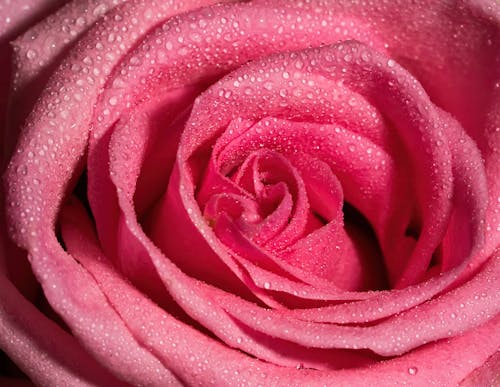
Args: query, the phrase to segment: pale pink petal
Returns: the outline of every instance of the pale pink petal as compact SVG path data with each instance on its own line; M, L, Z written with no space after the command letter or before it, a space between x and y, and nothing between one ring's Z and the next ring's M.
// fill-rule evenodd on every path
M41 313L36 307L23 297L2 272L0 276L0 286L2 297L2 301L0 305L0 346L8 355L35 383L46 385L53 384L83 386L104 383L114 386L123 386L127 384L119 381L107 370L92 358L75 338ZM2 244L0 254L3 260L5 252L3 248L4 239L2 235Z
M169 18L206 2L194 2L181 9L166 3L132 1L109 13L113 27L127 27L123 46L112 44L112 30L102 19L75 47L71 58L64 58L23 129L18 148L6 174L9 234L28 251L30 263L48 299L89 353L119 378L135 383L266 384L313 385L348 382L353 385L406 383L451 385L491 379L500 338L498 289L499 195L500 93L499 6L482 1L421 2L403 7L398 2L364 3L345 1L256 1L250 4L224 5ZM289 157L293 153L285 138L272 140L271 130L285 136L293 132L292 143L316 157L339 160L328 165L343 186L345 198L367 218L380 244L391 284L402 290L371 292L343 292L330 284L310 269L288 265L251 240L228 215L214 229L203 217L197 192L207 166L213 167L207 154L222 132L233 127L252 139L234 138L223 146L251 150L259 141ZM83 268L59 246L55 233L60 206L82 170L90 127L89 196L99 238L111 262L92 262L92 258L104 256L81 210L64 212L78 216L65 229L68 244L85 263ZM276 214L272 239L288 228L283 221L293 212L296 191L279 188L280 210ZM306 204L297 207L300 224L291 236L312 231L310 243L324 243L330 234L314 233L321 225L308 218ZM59 350L48 362L63 384L73 384L70 366ZM209 338L169 316L121 278L122 274L172 313L218 338ZM32 364L25 350L2 342L18 363ZM356 240L356 231L338 236L346 245L352 240L371 250L370 242ZM8 314L0 323L24 339L17 320L11 325ZM208 182L230 187L234 181L221 175ZM183 348L179 352L163 346L165 336ZM326 372L291 367L326 369L355 366L360 368ZM217 82L218 78L251 59L255 60ZM347 248L350 263L361 259L351 248ZM164 234L179 244L160 246ZM0 288L15 294L17 290L7 281ZM366 44L347 41L337 46L324 45L354 38ZM264 59L258 57L279 51L288 53ZM154 170L157 160L165 163L163 172ZM293 52L313 44L322 49ZM121 9L132 13L119 21ZM151 14L148 6L165 7ZM212 218L223 210L214 205ZM324 258L310 256L310 265ZM297 237L297 252L305 248ZM293 310L287 308L317 306L321 307ZM232 125L244 116L243 126ZM38 368L33 378L44 378ZM173 161L180 138L178 160ZM247 205L251 217L258 211ZM149 125L160 115L158 126Z
M366 368L325 372L303 369L283 368L256 361L206 338L198 332L174 320L128 285L104 259L95 259L100 256L95 246L95 239L89 235L89 225L81 221L86 217L78 216L77 223L69 222L65 226L71 247L84 265L93 275L114 306L138 337L154 352L166 362L170 362L178 373L184 375L185 382L206 384L207 380L217 385L244 382L257 384L278 382L290 385L317 385L348 380L354 386L361 386L372 381L386 385L394 385L401 382L422 384L437 383L441 385L455 385L477 367L481 366L496 349L497 335L492 336L492 332L498 332L498 318L492 320L487 324L467 333L434 344L430 344L406 355ZM468 362L463 361L463 350L471 345L478 346L477 350L468 354Z
M96 278L98 282L134 333L152 352L162 357L164 363L180 374L188 377L193 373L192 369L201 363L205 368L203 378L213 378L213 374L220 374L212 364L221 360L208 354L215 350L222 352L223 358L229 354L248 362L241 354L234 354L232 349L223 347L212 339L208 339L198 332L185 332L193 329L174 319L124 282L97 250L95 238L91 236L90 224L76 202L66 208L63 224L63 232L70 249L80 261ZM231 331L240 331L241 336L231 337L234 332L225 335L227 340L231 340L234 346L255 346L253 351L275 363L292 366L299 364L321 368L336 368L343 366L371 364L373 356L333 350L325 351L320 349L304 351L304 349L292 343L266 338L254 338L243 331L231 329ZM194 345L184 339L193 335L199 336ZM181 303L196 303L196 297L185 298ZM225 366L230 368L237 364L236 359L230 359ZM176 276L178 281L187 282L182 276ZM217 309L213 309L212 314L221 316ZM193 356L198 362L193 364ZM208 297L209 292L201 297ZM180 290L183 286L175 286ZM151 335L152 330L156 335Z
M16 35L20 33L22 29L28 26L38 19L45 17L52 11L62 4L65 0L20 0L15 2L4 0L0 4L0 13L2 17L0 20L0 36L4 37L9 36L12 38Z
M189 15L173 18L150 33L137 49L126 57L121 66L111 74L96 109L89 156L89 197L97 223L100 238L107 251L113 251L114 237L108 233L116 228L116 204L107 199L111 191L109 180L102 169L92 167L106 162L107 139L104 135L127 107L132 107L155 94L155 90L162 94L167 89L174 89L189 84L196 84L212 81L237 65L251 59L274 51L276 46L266 44L262 41L263 31L267 25L283 25L285 33L276 33L275 38L279 38L282 43L281 50L310 46L314 42L335 42L346 38L358 38L383 49L382 45L372 38L362 24L351 30L345 35L343 30L333 33L322 23L322 18L312 10L307 11L310 17L304 19L303 29L296 29L286 25L286 16L272 5L240 4L234 4L226 6L207 7ZM227 44L228 39L241 41L241 45ZM328 17L333 23L337 16L329 13ZM154 60L147 59L145 55L155 55ZM266 19L268 23L261 23L262 18ZM203 35L203 46L199 41Z
M465 379L460 382L460 387L468 387L481 386L496 385L500 383L500 351L497 351L489 357L483 364L468 375Z
M9 114L7 126L5 145L9 157L19 135L18 129L32 109L35 102L40 95L53 72L67 54L69 49L77 42L88 29L108 11L117 6L118 2L111 0L86 0L68 2L54 13L44 19L12 42L13 56L13 72L9 98ZM25 8L18 2L12 2L19 12ZM32 11L44 2L37 5L33 4L28 8ZM48 9L53 9L55 4L60 2L52 1L53 5Z
M60 57L65 54L70 47L106 13L127 0L84 0L68 2L56 12L52 14L31 28L13 42L15 58L14 92L32 85L42 86L45 82L48 73L58 62ZM58 23L58 28L54 28L54 23Z

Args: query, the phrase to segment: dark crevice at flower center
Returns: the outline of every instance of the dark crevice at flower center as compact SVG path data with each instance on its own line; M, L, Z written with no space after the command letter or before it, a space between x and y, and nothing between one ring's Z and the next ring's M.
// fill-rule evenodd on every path
M92 212L91 206L90 206L87 194L88 182L87 172L85 168L77 179L75 176L73 189L69 191L69 195L74 196L82 205L87 215L94 225L95 223L95 219ZM58 224L55 230L57 239L62 248L67 251L65 242L64 242L59 225ZM67 201L71 200L68 196Z
M442 246L439 246L435 251L431 258L431 260L429 264L428 272L432 272L431 273L435 270L440 268L442 261L442 256L443 252L442 250Z
M25 379L29 379L16 364L0 349L0 375L3 377L8 378Z
M352 231L348 231L355 229L357 236L361 234L363 238L363 242L357 245L369 247L370 254L361 254L371 260L370 265L378 270L373 274L378 276L378 280L379 288L370 290L385 290L391 288L386 268L384 263L382 250L375 232L371 225L368 221L356 208L346 201L344 201L342 210L344 214L344 222L346 230L352 235Z
M420 233L419 229L412 225L410 225L406 228L405 232L405 236L411 237L415 239L416 240L418 240Z
M313 210L312 209L311 214L315 220L317 220L319 224L323 226L328 224L329 222L326 218L317 211Z
M87 213L94 223L95 223L92 212L89 202L87 194L88 181L87 172L85 169L80 176L77 181L74 190L73 188L73 193L79 200L84 207Z

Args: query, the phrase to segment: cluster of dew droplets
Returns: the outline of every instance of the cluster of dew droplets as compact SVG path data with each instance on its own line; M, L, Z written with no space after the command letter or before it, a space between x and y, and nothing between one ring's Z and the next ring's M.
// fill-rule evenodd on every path
M55 214L57 204L61 199L63 187L70 176L76 161L82 156L91 122L92 109L100 89L105 83L108 74L128 49L152 26L172 13L183 9L184 3L146 1L135 3L126 3L114 8L103 16L108 8L99 3L93 10L94 17L99 18L91 33L78 41L70 56L65 59L44 90L39 102L29 117L16 153L12 161L10 170L14 173L9 196L15 199L15 207L23 209L30 216L19 216L14 208L11 214L18 219L12 224L18 224L18 230L37 229L39 222L49 221ZM137 13L143 13L148 9L156 9L148 18L136 18ZM109 43L102 37L107 37L116 34L115 40L120 40L120 44ZM35 180L44 182L38 185L37 195L31 193ZM27 48L25 55L38 57L39 53L35 55ZM46 210L50 212L45 217L35 215ZM29 63L25 74L31 74ZM45 175L47 170L54 171L50 176ZM54 27L49 23L44 29ZM33 67L41 66L39 62Z
M320 14L313 12L306 7L299 12L295 9L284 13L280 9L257 3L250 6L243 4L217 7L217 12L212 8L203 9L198 12L173 18L150 33L137 49L126 58L103 95L103 101L108 102L108 107L102 107L97 117L105 128L107 122L112 122L120 111L113 107L134 105L138 98L142 100L154 95L154 90L162 84L168 84L174 87L198 81L202 73L208 78L220 74L249 59L275 52L277 46L279 51L305 47L322 42L332 43L347 38L365 41L370 46L383 47L368 31L366 26L354 19L342 20L342 28L333 35L329 26L339 24L334 13L326 10ZM279 91L283 97L289 92L285 88ZM228 89L226 96L232 94Z
M246 80L244 75L241 75L241 79L233 75L232 82L233 88L228 87L225 89L221 88L211 97L218 98L223 101L224 99L234 104L235 88L244 88L246 85ZM403 330L401 337L389 337L386 343L390 343L392 350L403 352L408 349L408 345L412 346L412 338L410 333ZM422 93L419 89L417 84L408 81L399 73L393 73L394 77L389 78L391 83L387 86L393 87L398 83L402 89L407 88L415 88L417 93L409 93L409 95L418 94L420 97ZM432 131L436 136L432 139L440 151L444 144L442 139L443 135L440 131ZM443 324L439 327L439 332L431 339L436 339L442 337L443 331L445 336L451 334L444 331L449 320L443 318ZM391 73L396 66L395 60L385 59L383 63L380 63L380 67L385 66ZM424 119L427 109L424 107L415 107L409 111L410 115L418 116L417 112L424 115ZM287 71L283 71L280 69L276 71L281 71L282 77L284 80L288 80L291 74ZM355 59L349 54L345 54L342 59L346 62L351 62ZM410 375L414 375L418 372L417 368L412 366L408 368L408 372ZM367 54L366 51L363 55L359 55L358 59L362 62L367 62ZM253 92L247 93L243 93L252 96L264 89L256 87ZM274 96L277 99L286 97L287 93L281 92ZM266 83L267 87L263 88L269 91L273 90L273 85L270 83ZM272 284L268 282L264 282L264 288L267 289L271 288ZM200 141L200 138L192 137L188 136L191 142ZM264 79L266 70L261 71L261 78ZM250 74L247 78L253 81L257 80L257 77L252 78ZM329 63L322 62L331 68L332 64L330 59ZM450 318L455 319L457 314L451 313ZM410 99L404 99L406 105L410 104ZM445 160L444 163L446 168L449 161ZM444 197L449 201L449 193ZM222 109L223 103L221 102L218 106ZM434 169L439 168L438 164L433 166ZM422 127L417 125L417 128L423 131ZM376 347L380 348L384 347L384 344L380 347L377 343ZM435 170L434 174L438 174L439 170ZM283 104L278 103L279 106L283 107ZM456 328L459 333L461 328ZM423 133L423 135L429 135L429 133ZM219 109L218 113L220 116L221 112ZM416 123L418 124L421 122L417 120ZM434 329L438 328L435 324ZM423 340L424 344L426 342L424 338ZM458 333L456 331L451 333ZM445 151L449 152L446 148ZM238 103L237 106L241 106Z
M119 5L124 0L107 0L103 1L87 0L77 5L73 3L67 4L50 16L14 41L13 46L16 57L16 70L14 74L13 90L19 90L36 77L61 54L69 45L74 43L97 21L113 8Z
M41 185L42 172L49 170L56 166L56 170L63 173L55 183L56 191L61 189L66 178L70 175L72 162L81 155L83 147L81 141L72 141L70 134L78 138L83 132L77 126L86 122L69 123L69 117L81 107L78 103L68 108L68 95L72 94L77 102L82 102L84 96L92 95L94 89L103 85L117 58L126 51L124 33L133 35L145 27L135 27L138 20L128 13L112 16L113 31L101 26L101 37L85 46L86 56L79 58L78 63L66 63L62 74L70 74L69 85L55 82L51 84L47 92L50 97L46 106L40 108L42 118L41 122L29 122L28 130L35 127L43 134L29 143L25 141L24 148L20 148L19 153L24 162L16 166L17 183L10 195L19 199L23 203L11 202L13 207L23 206L24 210L18 214L22 218L30 218L20 224L40 223L41 219L42 207L52 206L60 198L57 192L33 191L33 187ZM203 36L195 31L186 38L180 36L174 41L169 40L165 42L157 37L156 43L163 46L167 51L175 51L182 57L191 58L188 54ZM279 108L287 107L290 95L297 97L305 97L310 100L315 99L313 94L316 89L314 83L308 85L311 90L291 89L281 86L276 94ZM126 66L130 68L141 68L143 58L149 61L150 67L159 62L164 62L168 56L158 51L157 58L152 55L143 57L132 56ZM348 66L353 62L370 62L370 55L367 50L358 55L348 52L343 55L342 72L347 73ZM40 58L40 53L30 47L24 54L28 60L34 63ZM284 82L290 82L295 73L288 70L280 72ZM119 105L118 96L110 95L107 101L111 107ZM292 29L301 30L302 16L291 23ZM174 65L185 64L187 69L196 67L196 63L184 62L180 59ZM391 79L389 86L395 89L398 82L405 83L405 79ZM219 96L229 99L234 91L229 88ZM417 375L418 367L412 366L407 369L408 375ZM230 21L235 30L240 31L241 22ZM392 60L388 60L385 64L390 70L397 64ZM254 95L254 89L248 87L243 92L249 96ZM238 88L245 78L234 80L233 86ZM106 10L101 6L97 6L94 11L99 15ZM348 150L354 154L357 148L354 140ZM75 19L74 24L86 25L85 19ZM293 63L300 70L305 64L299 60ZM359 101L350 99L348 105L355 108ZM268 290L274 285L266 281L262 286ZM263 83L264 89L272 90L273 84ZM365 158L373 154L373 148L367 148ZM238 336L234 339L236 344L240 344L245 340ZM200 20L196 24L202 28L206 28L206 23ZM284 28L280 26L275 29L278 34L284 33ZM48 41L48 49L55 49L54 42ZM255 80L265 83L264 76L260 80L258 75ZM58 161L54 161L56 153L60 155ZM150 10L146 10L145 14L152 16ZM317 63L309 62L312 69ZM204 59L208 61L213 60L213 56ZM330 22L320 21L321 26ZM25 229L21 226L19 232L23 233ZM293 36L289 35L286 40L292 40ZM426 114L423 106L420 112ZM192 361L198 360L193 354ZM287 20L293 17L287 14ZM71 36L71 29L66 32ZM39 66L44 61L37 61ZM451 314L452 320L457 317ZM62 129L67 130L63 135ZM202 60L201 56L195 60ZM303 368L302 364L296 368ZM215 36L206 36L207 39ZM318 336L318 342L322 339ZM190 43L186 44L188 38Z

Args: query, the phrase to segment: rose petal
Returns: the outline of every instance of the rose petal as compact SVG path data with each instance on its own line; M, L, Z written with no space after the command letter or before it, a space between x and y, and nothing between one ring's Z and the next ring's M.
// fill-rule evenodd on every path
M31 28L13 43L15 54L15 73L14 92L26 87L28 83L40 85L46 82L35 79L40 77L42 72L52 69L58 57L66 53L67 49L73 44L97 21L110 10L118 6L123 0L118 1L110 0L86 0L82 1L70 1L50 16ZM64 22L60 28L54 28L55 20Z
M485 363L476 369L463 380L460 383L460 387L470 387L482 385L494 385L500 383L500 371L499 367L500 361L500 351L497 351L488 358Z
M430 340L435 340L446 336L450 326L449 319L445 318L435 331L427 329L424 336L415 338L412 334L406 335L408 327L406 324L394 323L395 326L401 326L407 341L399 342L390 340L394 330L382 329L380 324L374 327L361 328L345 327L327 328L334 336L326 336L326 334L314 334L314 332L320 332L323 328L319 325L308 326L306 331L311 332L311 336L299 338L309 345L330 345L337 346L354 345L372 349L381 353L388 355L400 354ZM202 293L208 291L217 293L216 289L206 289L200 293L191 293L188 304L182 296L181 285L187 278L181 280L182 276L159 258L158 254L145 238L135 224L133 210L130 205L131 201L127 197L130 193L130 188L126 188L131 180L125 175L126 168L118 175L112 166L114 181L118 188L118 195L123 198L121 205L127 216L127 223L132 233L125 239L129 244L134 238L148 250L153 262L174 298L192 315L229 340L228 332L230 328L244 334L235 327L221 321L222 315L217 312L218 320L214 320L198 308L202 307L193 297L205 297ZM302 323L289 321L283 320L287 329L275 321L271 325L262 320L259 329L263 329L275 336L285 335L288 340L297 340L296 332L287 334L294 325ZM469 310L473 317L479 312L476 308L484 308L485 313L497 313L496 304L490 297ZM244 302L219 293L218 303L229 297L227 304L230 311L226 309L228 313L240 310ZM460 332L477 323L474 319L463 319L451 329ZM241 320L249 316L253 313L261 313L255 305L248 310L233 317ZM408 318L408 321L414 322L416 318L412 309L402 315L401 319ZM373 338L375 329L380 329L380 341L375 343ZM484 271L484 278L494 278L495 274ZM447 300L443 302L444 308L449 308L452 303ZM464 292L470 296L475 293L466 288ZM345 340L346 335L352 335L348 345ZM432 308L432 304L425 304L421 309ZM428 320L423 319L418 315L422 324L427 324ZM429 318L432 314L424 311L423 315ZM456 299L465 299L464 295L460 294ZM485 285L482 278L476 282ZM196 303L197 307L193 309L190 303ZM190 289L199 288L199 286L189 286ZM366 332L367 336L360 335L362 331ZM301 326L298 330L302 331L306 328ZM337 336L334 331L343 332ZM176 282L171 282L173 278L177 278ZM389 325L394 321L389 320ZM222 323L224 329L220 328ZM178 288L174 292L174 287Z
M243 302L229 301L231 297L219 298L221 305L236 319L261 332L277 337L298 342L306 346L346 348L369 348L375 352L386 356L399 355L413 348L431 341L459 334L475 326L480 320L477 316L481 315L491 317L499 313L500 308L497 304L494 294L495 283L492 279L497 277L500 264L500 260L498 256L491 260L480 274L461 287L447 293L434 300L403 312L373 326L361 327L338 326L331 324L314 324L292 320L287 312L264 310Z
M8 130L6 130L6 153L10 156L19 134L19 127L33 108L35 102L43 90L49 77L68 51L83 34L107 11L117 6L118 2L111 0L98 1L94 0L87 0L83 1L73 1L64 5L56 12L29 29L29 30L12 42L13 52L13 72L9 105ZM44 8L43 3L37 4L20 5L16 1L16 7L25 12L29 10L33 12ZM49 6L45 5L46 9L53 9L60 1L53 1ZM54 28L55 20L63 22L61 28ZM14 14L22 14L22 12L15 12ZM45 10L46 14L50 13Z
M48 14L63 2L62 0L21 0L13 4L11 1L5 1L0 4L0 13L6 17L1 19L0 24L0 37L11 36L19 34L21 29L33 23L33 21Z
M0 306L0 346L21 368L34 382L45 385L51 384L72 385L94 385L98 383L120 386L126 384L119 381L90 356L75 338L41 313L27 300L22 296L3 273L0 273L0 291L2 295L2 302ZM0 252L3 261L5 252L3 248L4 240L2 235L2 244Z
M27 246L30 242L38 238L37 231L45 227L38 228L39 225L48 226L48 229L51 229L52 224L54 221L54 217L55 209L60 199L60 195L56 194L54 196L54 191L48 193L48 195L44 194L39 196L44 199L42 200L48 199L49 204L48 208L44 203L34 202L36 203L29 203L33 201L26 187L31 188L38 184L36 183L31 184L31 181L26 178L22 178L18 180L14 180L15 184L14 188L11 188L10 195L10 199L22 201L22 209L35 209L38 204L42 204L43 207L50 211L42 211L43 215L48 215L46 223L44 224L38 220L33 223L36 223L33 228L29 223L26 223L20 219L19 215L20 211L14 210L11 211L11 219L15 220L10 224L17 227L17 234L18 240L24 241ZM456 227L456 225L460 224L464 218L464 214L474 212L475 209L480 208L485 204L484 197L484 191L479 183L479 190L477 185L472 186L472 191L467 187L467 183L473 175L470 171L464 177L454 188L453 196L455 201L459 206L459 214L450 213L450 223ZM496 332L495 326L497 320L492 319L490 323L483 330L479 327L472 335L473 338L478 341L484 342L484 352L477 351L474 360L477 364L473 367L480 365L492 352L488 349L492 346L488 340L484 340L484 332ZM477 225L481 220L482 216L478 215L473 218L474 221L471 226L469 231L460 235L464 235L468 238L461 247L463 248L462 255L463 259L467 258L467 254L465 251L471 247L469 246L476 246L477 239L475 239L479 233L477 232L478 228ZM491 197L495 198L495 187L494 183L496 174L490 171L495 171L495 167L490 167L495 165L495 157L486 151L485 153L487 160L487 174L489 181L490 195L493 191ZM489 251L496 246L495 241L499 234L494 232L489 232L486 246L481 259L476 259L474 262L476 266L480 264L482 260L489 256ZM436 281L430 281L426 283L427 289L428 291L432 282L440 285L436 287L441 289L445 284L450 282L450 278L456 273L461 271L465 265L466 261L465 259L463 263L459 264L456 269L451 271L449 276L443 280L442 278ZM459 161L457 165L452 172L455 179L460 179L460 172L467 172L468 169L466 163ZM23 140L25 145L29 150L25 150L25 160L31 159L34 154L33 149L38 150L42 149L41 147L35 148L37 147L30 142L28 146L28 140ZM472 152L474 155L474 165L475 170L480 176L482 163L477 161L477 152L472 148ZM453 23L444 23L435 16L439 14L437 12L428 19L431 21L438 21L445 26L444 29L454 27ZM490 206L488 210L489 219L495 220L495 215L491 215L498 206L495 202L490 201ZM20 164L12 164L10 176L13 176L14 168L20 166L21 168L19 171L22 175L22 167L26 165L22 163L22 156L17 161L21 160ZM466 102L458 107L463 108L464 116L468 117L469 111L474 111L474 107L469 109ZM461 340L458 338L452 342L459 342L459 349L466 344L470 345L470 342L467 341L470 336L464 336L468 339ZM459 15L466 13L463 10L467 10L467 6L461 6L452 11ZM472 201L468 201L463 199L469 192L474 192L477 194L472 199ZM474 114L470 114L470 120L472 121L482 117L481 114L474 112ZM134 213L127 207L126 215L128 220L134 217ZM416 293L417 287L413 287L410 291L398 293L407 295ZM483 103L486 98L478 98L479 102L475 106L486 106L488 105ZM469 49L473 44L468 40L462 48ZM493 148L498 143L493 136L487 138L492 140ZM488 337L493 342L494 346L498 341L496 337ZM464 66L454 65L454 70L461 66L466 69L470 69L471 66ZM62 193L62 185L58 184L55 189ZM407 271L413 271L415 264L414 262L407 269ZM409 11L406 13L401 12L407 17L408 14L412 14L413 10L408 7ZM462 378L465 373L471 371L462 369L460 378ZM58 176L60 184L65 181L65 177ZM482 58L481 64L488 63L488 60L483 57ZM457 362L458 360L453 358L453 354L445 359L448 360L452 359ZM436 84L442 86L445 82L441 82L441 77ZM451 244L456 240L452 238L450 238L447 243ZM462 96L469 93L456 93L460 95L459 99L464 97ZM453 153L454 144L450 141L450 147ZM405 42L407 40L398 38L395 41ZM446 265L454 266L454 262L447 262ZM405 278L404 280L411 284L412 280L411 279ZM419 46L414 44L419 39L415 39L412 43L415 47ZM38 248L38 243L34 243L32 247ZM472 24L472 30L477 30L476 26ZM454 49L453 45L449 45L450 51ZM443 71L443 77L446 77L448 73ZM449 9L447 5L443 7L445 11ZM491 127L491 122L495 122L494 120L488 119L490 123L490 129ZM28 230L22 226L26 224L28 225ZM417 36L426 36L423 32ZM464 51L464 49L458 51L461 55ZM54 243L50 248L55 248L55 238ZM415 374L415 371L411 371L410 375ZM414 34L416 29L410 29ZM446 58L440 63L446 63ZM425 70L419 73L425 75ZM449 72L456 75L456 71ZM488 227L491 227L491 224L496 225L490 222ZM484 35L479 38L484 40ZM387 7L392 7L385 5L383 10ZM431 47L431 51L435 49L435 47ZM66 179L70 174L66 173ZM29 178L33 177L33 174L30 174ZM435 288L429 292L431 292L435 292ZM35 211L38 215L40 210ZM420 259L413 259L416 261L420 261ZM424 373L423 379L426 375L430 375ZM157 261L156 266L158 267L159 263ZM496 68L496 66L491 66L491 68ZM462 77L459 79L464 79L467 77ZM446 88L442 88L443 93ZM477 127L482 127L479 125L474 125ZM133 228L137 227L134 223ZM451 231L448 235L452 236ZM482 73L480 70L476 73ZM455 112L459 110L461 109L455 109ZM476 183L475 179L471 180ZM397 15L396 11L393 15ZM451 36L449 34L443 36ZM439 69L439 65L435 67ZM478 84L483 85L479 81ZM389 371L386 375L390 375ZM31 157L29 152L32 152ZM484 305L479 306L484 308ZM484 6L483 10L487 8ZM32 236L25 236L29 234ZM487 355L484 354L489 351ZM458 16L456 19L460 19ZM487 74L491 74L488 71ZM453 78L449 79L453 81ZM480 87L478 90L482 90ZM465 98L463 101L467 101ZM11 202L15 204L15 201ZM473 253L477 253L474 250ZM432 348L436 348L433 345ZM397 360L395 363L398 364ZM420 372L419 370L419 374L422 375ZM477 269L477 266L474 268ZM414 54L413 58L415 58Z
M94 163L98 165L106 160L106 156L101 154L107 150L106 139L97 149L101 138L120 116L126 106L132 106L153 95L155 90L173 89L186 85L209 81L244 61L274 51L274 45L267 45L262 42L262 30L265 26L259 20L266 19L269 24L285 26L286 31L275 34L283 43L281 50L311 45L311 41L335 41L349 37L364 39L374 45L383 46L370 36L361 23L344 35L344 31L338 31L334 34L322 24L322 20L313 10L309 10L310 18L304 18L303 28L295 29L287 26L286 16L272 5L268 4L261 5L233 4L202 9L187 16L174 18L150 33L140 46L124 60L122 66L114 71L107 84L96 110L93 130L94 135L90 145L89 162L89 183L90 201L95 215L101 241L107 249L115 244L107 230L117 229L112 225L116 220L116 208L112 201L105 201L110 192L109 181L102 170L93 167ZM201 25L203 30L203 36L212 38L203 42L209 46L203 47L198 41L200 34L192 28ZM243 45L227 44L227 38L242 41ZM144 57L152 53L156 56L154 62ZM211 48L216 52L217 60L215 63ZM332 14L327 16L334 21L336 16ZM220 53L220 46L228 46ZM225 64L221 69L220 62Z

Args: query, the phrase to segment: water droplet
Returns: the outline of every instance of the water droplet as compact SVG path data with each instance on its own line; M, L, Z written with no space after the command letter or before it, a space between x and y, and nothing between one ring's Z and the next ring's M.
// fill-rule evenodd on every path
M27 173L27 166L25 165L21 165L17 167L17 173L22 175L26 175Z
M370 54L368 52L364 51L361 54L361 59L366 62L368 62L370 59Z
M136 56L133 56L130 60L130 62L129 60L130 65L135 66L137 66L141 64L141 60Z
M37 52L35 50L31 49L29 49L26 53L26 55L27 59L32 60L36 58L37 56Z
M97 17L101 16L106 13L107 9L107 8L105 4L101 4L97 6L96 6L93 11L93 15Z
M409 367L408 369L408 373L411 375L416 375L418 371L417 367Z
M264 284L264 288L266 289L270 289L271 285L269 282L265 282Z
M392 68L393 66L394 68L395 63L396 62L392 59L389 59L387 62L387 66Z
M86 23L86 19L83 17L78 17L75 22L76 25L80 26L84 26Z

